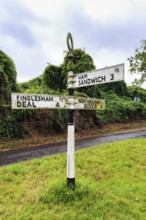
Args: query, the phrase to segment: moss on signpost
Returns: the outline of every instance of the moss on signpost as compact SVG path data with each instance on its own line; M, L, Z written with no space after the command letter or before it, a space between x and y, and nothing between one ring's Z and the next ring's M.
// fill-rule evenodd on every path
M73 57L74 57L72 52L69 52L67 56L68 60L67 67L67 71L70 71L74 69Z

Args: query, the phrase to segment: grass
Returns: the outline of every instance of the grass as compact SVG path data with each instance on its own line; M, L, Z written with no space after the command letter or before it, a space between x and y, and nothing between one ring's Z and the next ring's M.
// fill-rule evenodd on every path
M55 220L102 220L146 220L146 139L133 139L131 140L103 144L99 146L78 151L76 151L76 187L74 191L67 189L66 184L66 154L38 159L30 160L32 161L18 163L13 165L0 168L0 219L3 220Z

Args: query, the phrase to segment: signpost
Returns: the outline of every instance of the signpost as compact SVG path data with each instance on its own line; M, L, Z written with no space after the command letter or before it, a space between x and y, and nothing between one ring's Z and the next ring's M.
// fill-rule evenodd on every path
M11 105L13 109L35 109L39 108L58 109L64 109L69 108L66 103L67 97L63 96L48 95L44 94L22 94L12 93L11 96L11 101L12 99Z
M84 97L60 96L51 95L41 94L28 94L16 93L12 93L11 96L11 103L12 109L46 109L44 108L51 109L76 109L81 110L79 109L90 110L104 110L105 108L105 101L100 99L82 98Z
M70 33L68 33L67 38L67 46L69 51L67 57L68 55L68 62L67 66L68 76L68 96L47 95L45 94L31 94L11 93L11 103L12 109L40 109L44 108L51 109L69 109L68 127L67 146L67 186L72 189L76 188L75 187L75 160L74 156L75 148L75 133L74 116L74 112L76 109L81 110L105 110L105 100L88 98L78 97L74 97L74 88L76 88L100 84L113 82L120 81L124 80L124 64L120 64L92 71L76 74L73 73L74 64L73 63L73 41L72 37Z
M87 86L95 85L99 84L103 84L107 83L120 81L124 80L124 64L118 64L118 65L107 67L93 71L86 72L74 75L74 76L68 78L68 84L74 85L72 86L75 88L77 88Z
M85 110L105 110L105 100L99 99L95 99L89 98L77 97L79 98L75 98L75 109L82 110L82 109Z

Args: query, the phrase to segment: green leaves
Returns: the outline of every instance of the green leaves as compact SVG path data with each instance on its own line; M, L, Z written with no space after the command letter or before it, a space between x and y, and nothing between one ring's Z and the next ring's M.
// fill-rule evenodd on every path
M57 90L61 92L64 88L65 90L64 78L65 80L65 75L62 71L62 67L60 65L59 67L54 65L49 64L45 69L44 73L43 74L43 80L44 86L45 86L51 89Z
M130 73L137 73L141 75L141 78L139 80L135 80L133 84L140 86L143 84L146 79L146 40L142 40L141 42L141 46L135 50L135 55L128 58L128 60L130 64L130 69L128 69L132 72Z
M8 104L8 103L10 100L10 96L11 92L15 92L17 91L17 87L16 78L17 74L16 71L15 66L11 58L1 50L0 51L0 106L5 105L3 104Z

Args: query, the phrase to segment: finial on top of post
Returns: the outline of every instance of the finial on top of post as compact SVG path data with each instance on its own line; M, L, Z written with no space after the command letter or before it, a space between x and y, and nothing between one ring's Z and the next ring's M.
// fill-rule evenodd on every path
M67 36L67 45L69 52L72 52L73 50L73 39L71 33L68 33Z
M67 36L67 46L69 51L67 56L69 60L67 66L67 70L69 71L73 70L74 67L73 58L74 57L72 51L73 53L73 39L71 33L68 33Z

